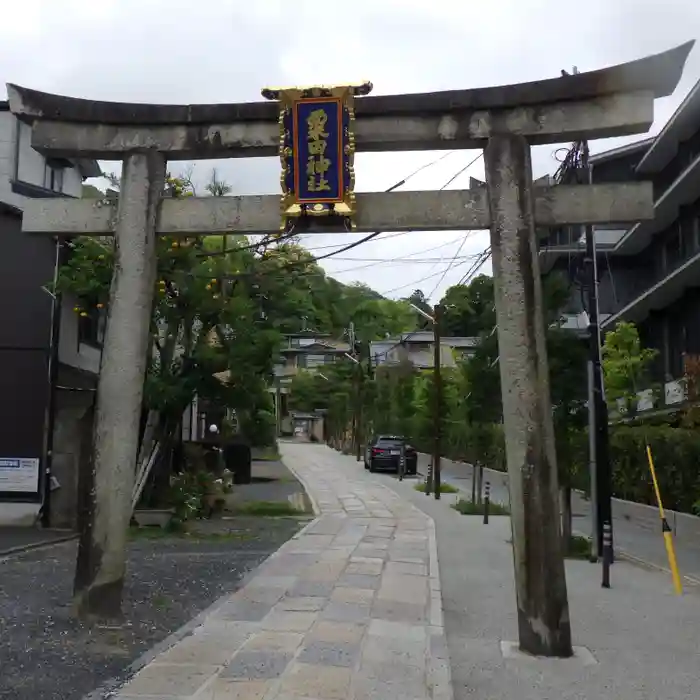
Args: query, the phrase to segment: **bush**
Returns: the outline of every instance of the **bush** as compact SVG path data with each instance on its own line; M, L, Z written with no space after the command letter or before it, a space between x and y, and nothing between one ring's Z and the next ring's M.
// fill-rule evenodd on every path
M440 488L440 493L450 494L459 492L459 489L448 483L441 483ZM415 490L420 492L425 493L426 489L426 482L420 482L422 483L415 484L414 487Z
M168 503L175 510L172 522L173 526L180 526L189 520L203 516L206 508L206 497L213 491L214 477L207 472L199 471L197 472L184 472L178 475L172 475L170 483L170 491L168 497Z
M458 430L453 430L446 442L444 453L446 457L500 471L506 471L504 434L502 424L480 423L475 423L460 425Z
M484 515L484 503L474 503L470 500L460 499L457 503L453 504L453 508L464 515ZM490 502L489 507L489 514L494 516L503 515L509 515L509 509L505 506L494 502Z
M651 505L657 505L646 452L647 439L650 447L663 501L666 508L686 512L693 512L693 506L700 498L700 431L664 426L615 426L610 433L610 452L613 475L613 492L616 497Z
M265 409L256 409L242 414L240 421L240 433L250 442L251 446L258 447L266 447L274 445L276 434L276 418L273 412Z
M700 515L700 431L665 425L636 426L618 425L610 428L610 453L613 495L618 498L656 506L656 498L650 473L646 450L647 440L651 449L663 502L666 508ZM506 470L504 435L501 424L473 424L460 427L462 449L454 450L454 438L446 447L445 456L502 471ZM571 486L589 493L588 448L587 431L571 431L568 436L566 448L558 438L557 453L560 470L569 474Z

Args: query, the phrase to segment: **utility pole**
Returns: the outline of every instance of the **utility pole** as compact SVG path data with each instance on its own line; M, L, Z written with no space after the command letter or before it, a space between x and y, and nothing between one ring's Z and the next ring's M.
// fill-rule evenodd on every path
M589 396L589 409L593 414L589 419L589 423L594 429L590 442L591 449L590 462L593 469L591 476L591 504L594 509L596 545L598 558L603 556L603 523L609 523L611 548L613 543L612 510L612 479L609 454L608 413L604 393L601 354L601 343L598 307L598 279L594 232L592 225L585 225L585 258L584 265L586 274L587 310L589 322L589 363L592 376L592 396ZM591 178L588 145L584 140L582 161L589 185Z
M362 366L362 356L357 357L358 363L356 368L357 384L357 395L356 393L357 405L356 432L355 444L356 460L359 462L362 458L362 445L364 438L364 412L363 408L364 401L365 379L364 370Z
M359 422L361 419L360 397L361 387L361 369L359 360L356 357L356 343L355 324L351 321L348 326L347 333L350 350L346 355L354 364L359 366L354 368L352 386L353 384L352 411L351 434L351 451L357 455L361 452L359 435L360 429Z
M371 344L369 341L367 347L367 375L366 377L369 387L372 388L372 384L374 377L374 370L372 365ZM367 443L373 432L373 421L374 411L372 410L365 418L364 429L365 427L364 435L365 449L367 444ZM372 389L371 399L374 397L374 389Z
M434 434L433 457L433 487L435 500L439 500L441 495L441 444L442 422L442 386L441 363L441 329L442 305L436 304L434 308L433 321L434 343L434 366L433 370L434 392Z
M484 151L491 225L490 233L494 278L506 452L511 500L511 520L520 649L528 654L552 657L569 657L573 654L560 520L558 479L552 414L537 237L535 227L530 147L524 136L506 133L493 133Z
M278 438L281 437L282 425L282 407L280 377L275 377L275 392L276 434Z
M604 393L599 315L597 259L593 226L587 224L584 228L585 236L585 252L584 267L586 278L586 287L589 342L588 374L590 378L588 402L589 418L589 454L591 493L591 502L594 543L598 558L603 557L603 523L610 523L610 546L613 547L612 490L612 478L609 455L608 411ZM581 169L585 185L592 185L592 173L588 141L584 139L581 143ZM578 69L574 66L572 74L578 74Z
M62 240L59 236L56 240L54 276L52 293L51 328L49 346L48 371L48 397L46 408L43 442L43 466L42 493L41 520L42 527L51 528L51 507L53 451L56 411L56 400L59 363L59 350L61 319L62 296L57 288L59 271L62 260L63 250Z
M433 406L434 420L434 438L433 451L425 486L425 494L429 496L433 490L436 501L440 499L440 481L441 437L442 423L441 419L442 399L441 354L441 341L440 324L442 313L442 308L440 304L436 305L432 316L411 302L410 306L418 313L432 324L434 337L433 390L434 402Z

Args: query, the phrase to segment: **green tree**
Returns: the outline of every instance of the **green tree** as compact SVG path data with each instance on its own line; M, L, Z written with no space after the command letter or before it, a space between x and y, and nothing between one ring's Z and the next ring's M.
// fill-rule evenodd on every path
M268 250L276 245L274 240L266 239L259 246L243 237L212 236L196 239L162 237L157 241L158 275L154 298L150 358L144 397L148 418L142 439L141 459L148 455L155 440L161 444L162 464L169 464L168 454L174 444L183 411L196 395L225 410L235 409L242 425L251 425L252 417L268 423L269 403L266 386L281 339L278 320L297 310L287 294L278 296L284 303L271 304L265 309L265 295L257 279L276 280L274 275L267 275ZM111 241L93 238L79 238L74 241L72 255L59 275L59 287L77 298L76 312L85 317L101 312L108 305L113 253ZM194 192L185 179L167 176L167 194L176 197L189 196ZM225 192L224 184L218 183L218 192Z
M427 314L432 316L433 312L433 309L423 291L419 289L415 289L409 297L406 298L406 302L420 309ZM416 329L421 330L431 327L431 322L421 314L413 310Z
M612 410L617 410L618 399L622 401L624 411L632 413L636 411L637 399L637 391L648 388L651 365L658 353L655 349L642 347L636 326L632 323L619 322L614 330L607 333L602 347L603 367L606 397Z
M494 296L493 279L486 275L479 275L472 280L469 285L456 285L448 288L441 302L444 308L443 319L443 334L447 336L454 336L475 337L485 332L489 332L494 327L496 320L494 306Z

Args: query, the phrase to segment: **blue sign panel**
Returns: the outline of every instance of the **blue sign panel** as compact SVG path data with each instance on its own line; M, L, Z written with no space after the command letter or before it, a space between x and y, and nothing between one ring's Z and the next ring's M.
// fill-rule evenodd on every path
M289 230L306 217L328 216L331 226L352 230L356 203L354 191L354 137L352 131L354 116L354 96L368 94L372 88L370 81L356 85L336 86L316 86L292 88L266 88L261 92L265 98L279 101L281 180L281 230Z
M316 98L297 101L293 106L292 147L293 154L294 186L297 204L334 203L343 201L345 185L344 170L343 117L341 99Z

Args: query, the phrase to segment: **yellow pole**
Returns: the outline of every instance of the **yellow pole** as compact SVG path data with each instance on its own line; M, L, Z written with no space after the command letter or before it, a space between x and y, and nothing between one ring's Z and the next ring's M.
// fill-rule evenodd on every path
M647 443L646 449L650 471L656 496L660 516L662 523L662 532L664 540L675 591L677 595L682 595L682 585L677 563L673 542L671 529L666 519L659 487L651 451L650 447Z

